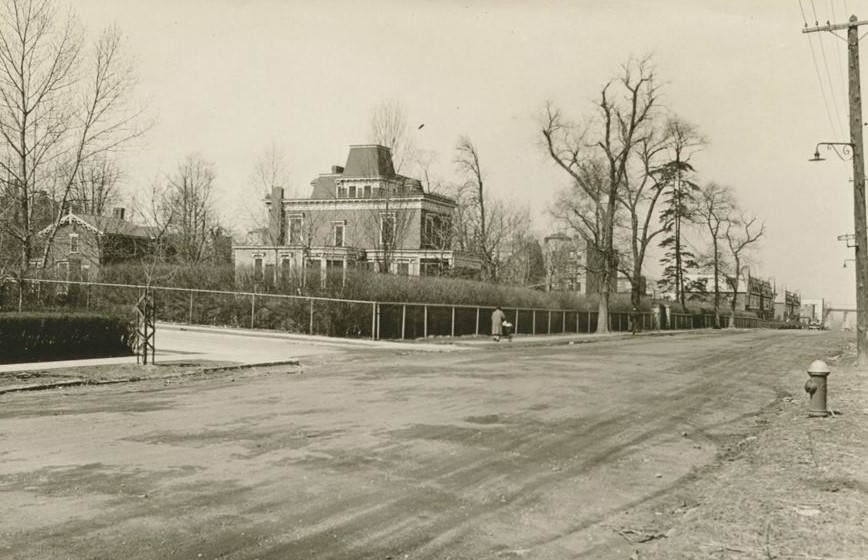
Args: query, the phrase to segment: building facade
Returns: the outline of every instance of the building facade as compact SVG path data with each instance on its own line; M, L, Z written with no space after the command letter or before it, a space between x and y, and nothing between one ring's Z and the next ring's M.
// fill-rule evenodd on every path
M570 291L588 295L599 293L601 287L603 262L601 253L585 240L580 238L573 238L562 233L557 233L545 237L543 243L543 253L545 269L545 291ZM631 291L631 282L623 273L615 272L609 279L609 293L625 293ZM640 286L640 293L645 295L645 280L643 276Z
M102 266L141 258L152 253L155 234L154 228L135 224L125 219L125 212L123 208L115 208L111 217L69 212L60 219L56 232L49 248L47 266L52 269L56 278L66 280L84 281L96 279ZM39 234L45 241L49 231L47 227Z
M254 242L232 246L236 273L249 272L255 281L268 285L282 284L303 285L311 282L344 281L347 270L358 267L384 272L416 276L441 274L447 271L478 271L482 268L477 258L452 250L452 221L456 203L451 198L425 192L419 180L397 174L394 169L390 149L379 145L355 145L350 147L345 166L333 166L330 173L321 174L311 182L312 190L309 198L285 198L283 188L275 187L264 202L268 209L268 224Z

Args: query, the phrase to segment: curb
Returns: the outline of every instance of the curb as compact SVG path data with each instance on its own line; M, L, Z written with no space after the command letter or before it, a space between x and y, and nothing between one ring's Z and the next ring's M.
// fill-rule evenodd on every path
M201 368L192 372L181 374L167 375L155 377L147 377L135 376L121 379L101 380L92 380L77 378L47 383L41 383L0 387L0 395L17 392L49 390L51 389L89 385L110 385L115 384L176 379L204 374L258 367L266 367L282 365L300 366L298 358L280 361L256 363L247 363Z

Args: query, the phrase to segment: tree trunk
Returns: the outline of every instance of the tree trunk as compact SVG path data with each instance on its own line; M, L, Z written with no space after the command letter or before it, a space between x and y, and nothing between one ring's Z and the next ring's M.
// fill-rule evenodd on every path
M631 288L631 311L630 315L631 319L631 331L634 335L641 330L639 326L639 311L641 300L640 286L641 274L640 272L634 270Z
M596 333L599 334L605 334L609 332L608 323L609 292L607 287L600 290L600 298L598 308L598 317Z

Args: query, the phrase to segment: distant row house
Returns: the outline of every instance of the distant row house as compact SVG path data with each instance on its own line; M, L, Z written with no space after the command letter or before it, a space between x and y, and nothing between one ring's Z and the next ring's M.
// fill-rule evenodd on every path
M311 182L312 190L309 198L286 198L282 187L274 187L265 202L268 209L268 223L251 242L233 245L233 256L237 274L250 273L256 282L265 285L301 285L309 283L343 282L348 269L359 268L413 276L438 275L448 271L477 276L482 267L478 258L452 249L452 223L456 202L451 198L424 191L421 181L395 173L390 149L380 145L352 145L344 166L333 165L330 173L321 174Z

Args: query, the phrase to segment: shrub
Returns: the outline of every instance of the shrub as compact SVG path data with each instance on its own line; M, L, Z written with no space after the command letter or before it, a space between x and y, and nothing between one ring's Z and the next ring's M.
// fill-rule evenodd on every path
M107 357L133 354L134 330L131 322L117 316L92 313L27 312L23 313L0 313L0 363L18 363L22 362Z

